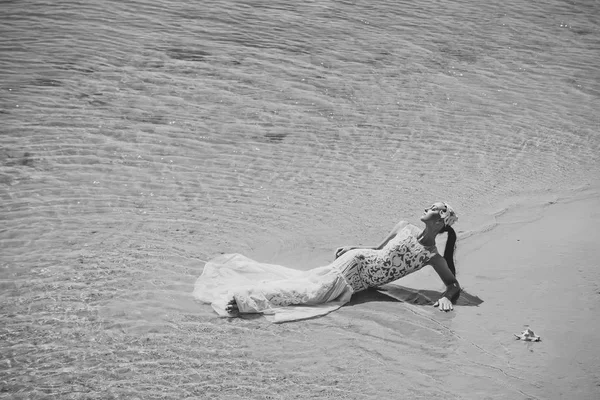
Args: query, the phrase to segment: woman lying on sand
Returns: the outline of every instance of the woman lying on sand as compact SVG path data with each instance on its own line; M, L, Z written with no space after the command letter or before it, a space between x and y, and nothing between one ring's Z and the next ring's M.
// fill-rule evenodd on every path
M300 271L276 265L259 263L238 254L221 256L208 262L195 286L194 294L199 300L211 303L216 312L224 316L236 316L249 313L261 313L274 322L280 322L303 319L325 314L338 308L349 301L353 293L392 282L427 265L432 265L448 289L434 305L442 311L453 310L452 304L460 296L460 287L456 279L453 258L456 234L451 226L458 219L454 211L447 203L437 202L425 210L420 219L426 226L423 230L404 221L398 223L386 238L376 247L345 246L337 249L334 261L329 265L306 271ZM443 257L439 254L435 244L436 235L446 231L448 235Z

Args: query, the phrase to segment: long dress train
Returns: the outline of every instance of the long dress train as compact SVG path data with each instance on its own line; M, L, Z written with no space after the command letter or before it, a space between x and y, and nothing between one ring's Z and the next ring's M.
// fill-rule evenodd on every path
M224 309L229 300L235 299L241 313L261 313L272 322L283 322L310 318L326 314L339 308L349 301L354 291L337 270L328 266L316 268L308 271L301 271L278 265L257 262L240 254L225 254L207 262L202 275L196 282L193 295L199 300L210 304L220 316L230 316Z

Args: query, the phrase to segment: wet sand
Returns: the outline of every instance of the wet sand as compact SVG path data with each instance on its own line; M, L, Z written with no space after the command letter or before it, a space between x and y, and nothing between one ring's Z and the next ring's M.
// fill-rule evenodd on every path
M230 319L217 318L209 306L196 303L191 296L194 281L203 268L201 261L175 254L165 254L147 244L145 254L79 254L73 269L56 266L39 269L28 280L15 276L1 281L5 297L2 333L1 398L138 398L299 399L303 398L520 399L594 399L600 393L599 309L600 289L598 236L596 228L600 222L600 196L589 192L573 200L524 208L497 216L496 228L462 239L457 257L460 280L466 292L452 313L441 313L430 304L442 289L434 272L426 269L386 287L382 292L371 291L357 295L350 304L324 318L274 325L258 316ZM543 338L540 343L525 343L513 337L527 325ZM165 264L174 276L163 281L148 279L147 268L156 268Z

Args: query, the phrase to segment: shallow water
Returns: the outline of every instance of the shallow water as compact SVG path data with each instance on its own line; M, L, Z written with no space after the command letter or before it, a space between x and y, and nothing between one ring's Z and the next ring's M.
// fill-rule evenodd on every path
M597 184L600 167L600 92L599 5L595 2L509 2L493 5L462 1L425 4L315 1L296 4L286 1L218 1L52 2L2 2L0 53L0 220L2 326L2 396L32 398L47 396L173 398L206 394L245 398L257 370L263 380L252 396L315 396L350 396L332 389L336 380L348 386L349 374L332 370L315 381L319 366L289 377L253 352L246 333L256 331L256 343L274 337L310 341L314 325L335 323L337 317L304 325L272 327L258 321L227 322L216 318L209 309L190 300L192 286L205 260L221 252L239 252L258 259L305 269L327 262L336 246L348 243L374 244L401 218L416 221L421 209L436 199L447 199L462 217L458 228L463 239L494 227L496 216L523 198L552 201ZM370 397L395 388L388 376L376 388L354 379L353 394ZM247 365L250 375L233 383L227 379L231 363ZM433 382L422 382L414 396L443 397ZM519 221L533 217L525 210L515 218ZM297 357L310 363L312 350Z

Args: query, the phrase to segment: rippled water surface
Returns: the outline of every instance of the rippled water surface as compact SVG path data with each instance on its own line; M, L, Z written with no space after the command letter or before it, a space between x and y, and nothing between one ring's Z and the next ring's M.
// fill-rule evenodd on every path
M596 1L469 2L265 1L2 1L0 21L0 268L2 312L2 397L40 398L44 396L178 398L226 393L232 398L278 396L278 389L292 396L377 396L383 393L354 379L349 393L330 389L350 376L337 369L315 380L310 369L287 379L265 359L249 357L253 344L245 333L256 329L256 342L290 332L297 341L311 333L306 326L229 325L190 299L191 288L205 260L221 252L234 252L305 269L330 259L332 248L345 243L375 242L401 218L415 219L422 207L437 199L446 199L459 211L462 235L484 229L503 203L516 196L546 196L593 185L600 175L600 24L600 7ZM245 374L234 383L227 379L234 363L262 373L260 383L250 383L257 373ZM431 382L423 381L422 396L445 397ZM394 386L380 374L379 389ZM297 356L310 361L313 349Z

